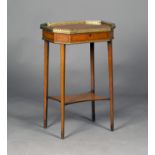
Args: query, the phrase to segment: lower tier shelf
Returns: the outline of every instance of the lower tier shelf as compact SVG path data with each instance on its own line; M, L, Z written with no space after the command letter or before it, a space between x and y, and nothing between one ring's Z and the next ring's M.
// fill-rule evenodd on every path
M75 95L65 96L65 103L66 105L75 103L88 101L103 100L110 100L110 98L102 96L95 95L94 93L88 92L89 93L84 93L77 95ZM50 96L47 98L51 99L61 102L61 100L60 96Z

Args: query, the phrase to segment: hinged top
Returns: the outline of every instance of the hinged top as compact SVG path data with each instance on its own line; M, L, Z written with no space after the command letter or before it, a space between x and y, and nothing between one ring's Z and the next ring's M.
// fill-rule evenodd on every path
M71 34L87 33L96 32L107 32L111 31L115 28L115 24L99 20L100 21L90 21L86 20L88 21L73 21L63 22L49 23L45 23L40 25L41 29L49 31L54 33Z

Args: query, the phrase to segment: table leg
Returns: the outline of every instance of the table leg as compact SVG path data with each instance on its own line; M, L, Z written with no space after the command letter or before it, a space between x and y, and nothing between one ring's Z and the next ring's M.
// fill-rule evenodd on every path
M94 43L90 43L90 64L91 78L91 92L94 93L95 93L95 72L94 57ZM95 101L91 101L92 103L92 121L95 121Z
M61 89L61 138L64 139L64 124L65 110L65 49L66 45L65 44L61 44L60 47L60 57L61 61L60 59L61 63L60 62L61 69L61 73L60 71L61 77L61 81L60 79L61 86L60 91Z
M109 72L109 88L110 102L110 123L111 131L115 130L114 129L114 113L113 98L113 63L112 48L112 41L108 41L108 66L109 70L108 68Z
M48 41L44 41L44 128L47 128L47 122L48 108L48 74L49 70L48 72L49 68L49 43Z

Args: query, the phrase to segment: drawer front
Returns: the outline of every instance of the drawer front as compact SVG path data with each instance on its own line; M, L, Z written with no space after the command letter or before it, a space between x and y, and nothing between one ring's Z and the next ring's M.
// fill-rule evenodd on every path
M77 43L83 42L87 42L102 41L107 41L112 39L113 37L113 33L111 32L96 32L98 33L93 33L81 34L77 34L71 35L70 42L70 43L74 43L78 42Z

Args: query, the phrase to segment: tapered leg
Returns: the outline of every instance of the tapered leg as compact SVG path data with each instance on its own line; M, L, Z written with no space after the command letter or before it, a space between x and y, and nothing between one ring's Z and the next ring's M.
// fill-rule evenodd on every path
M47 128L47 122L48 108L48 74L49 70L48 72L49 64L49 43L48 41L44 41L44 128Z
M108 41L108 66L109 70L108 68L109 72L109 88L110 102L110 123L111 131L115 130L114 129L114 112L113 97L113 63L112 48L112 41Z
M94 43L90 43L90 64L91 78L91 92L94 93L95 93L95 72L94 57ZM95 101L91 101L92 103L92 121L95 121Z
M65 110L65 46L66 46L65 44L61 44L60 54L61 60L61 65L60 63L61 67L61 74L60 72L61 76L61 89L60 87L61 91L61 138L64 139L64 124Z

